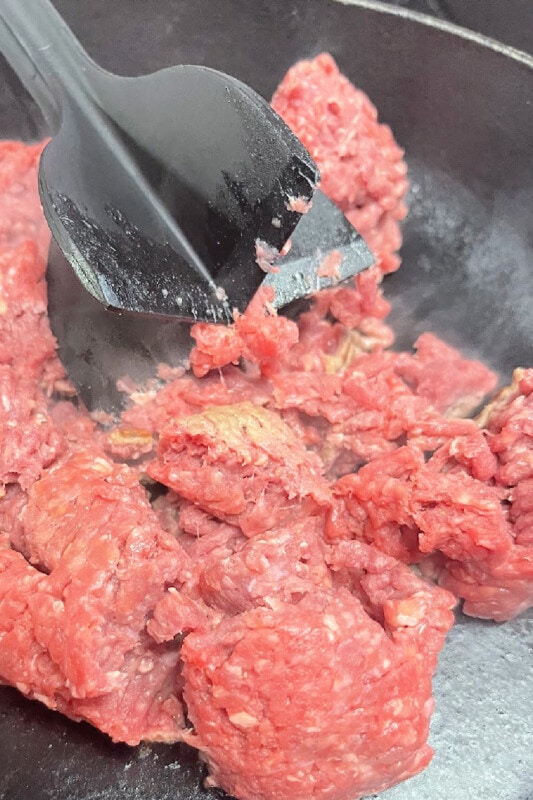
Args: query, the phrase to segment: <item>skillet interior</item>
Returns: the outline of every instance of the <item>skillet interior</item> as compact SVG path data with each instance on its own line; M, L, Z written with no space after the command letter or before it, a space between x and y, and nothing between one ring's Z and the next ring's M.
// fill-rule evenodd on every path
M290 64L326 49L334 55L343 71L370 95L406 150L411 176L411 212L405 226L404 267L386 280L386 294L394 302L393 321L401 346L409 345L422 330L434 330L469 353L479 355L507 378L514 366L533 364L533 315L530 310L533 293L533 104L533 62L405 17L331 0L271 0L267 3L238 0L122 0L81 3L58 0L56 4L94 58L103 66L123 74L138 74L176 63L204 63L236 75L268 97ZM529 727L533 671L533 614L504 626L461 620L450 636L436 679L437 708L431 737L438 756L425 774L386 793L389 800L441 799L470 800L474 793L489 800L532 800L533 760ZM0 796L12 800L86 798L187 799L218 795L201 791L196 756L183 748L130 749L114 745L84 725L74 725L5 689L0 692ZM3 62L0 66L0 136L33 139L46 133L37 111Z

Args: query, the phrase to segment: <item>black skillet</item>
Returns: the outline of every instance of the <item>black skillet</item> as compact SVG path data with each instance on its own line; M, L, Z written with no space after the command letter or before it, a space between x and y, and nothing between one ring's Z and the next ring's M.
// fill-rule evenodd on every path
M409 345L422 330L433 330L470 353L481 356L505 378L517 364L533 365L533 60L468 34L368 2L344 4L330 0L187 0L92 0L86 3L58 0L56 5L92 56L107 69L123 74L147 73L174 63L208 63L243 80L267 97L293 61L329 49L344 71L368 92L406 150L411 172L411 212L405 226L404 267L386 280L386 293L394 304L393 319L401 346ZM435 683L437 707L431 731L436 757L424 774L384 794L387 800L467 800L533 800L533 615L529 613L504 627L460 618L441 657ZM201 771L194 753L182 747L129 748L113 745L86 725L73 724L6 689L0 691L0 798L15 800L197 800L222 795L201 789ZM37 111L9 70L0 64L0 136L33 139L47 133Z

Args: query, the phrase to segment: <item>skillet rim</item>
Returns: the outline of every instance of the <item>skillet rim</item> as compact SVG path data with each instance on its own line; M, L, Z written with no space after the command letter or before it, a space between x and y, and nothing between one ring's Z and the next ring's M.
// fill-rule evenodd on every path
M427 14L398 6L392 6L379 0L333 0L340 5L353 6L409 20L444 32L471 42L521 64L533 71L533 55L481 33L476 32L452 22L431 16Z

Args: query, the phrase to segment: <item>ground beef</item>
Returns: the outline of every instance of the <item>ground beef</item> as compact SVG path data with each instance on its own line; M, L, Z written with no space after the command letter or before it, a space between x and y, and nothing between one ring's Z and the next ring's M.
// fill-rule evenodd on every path
M294 602L318 588L332 588L332 578L325 559L326 547L321 534L321 521L315 518L287 524L281 529L259 534L243 542L236 542L233 552L228 555L219 557L204 568L199 580L200 594L207 605L218 608L231 615L261 605L276 606L279 600Z
M47 401L33 380L11 366L0 365L0 429L2 433L0 440L0 484L7 485L17 482L24 489L28 489L40 476L43 468L50 465L65 449L65 442L49 414Z
M339 501L332 511L328 524L328 533L331 539L353 537L373 543L385 552L409 563L423 559L427 553L438 551L459 560L482 559L507 552L512 540L511 531L501 504L501 492L495 487L489 486L464 474L435 470L432 458L426 465L422 453L415 448L404 447L391 454L376 458L357 473L340 478L335 487L335 493Z
M498 396L483 412L479 421L484 426L477 441L451 443L443 450L444 468L455 469L460 480L467 481L472 474L501 496L501 514L506 520L509 544L498 557L483 557L475 559L458 559L456 554L447 553L445 558L435 558L428 572L465 601L463 605L465 612L474 616L502 621L513 617L533 605L533 369L515 371L513 383Z
M210 784L224 786L231 794L252 800L328 798L346 800L377 792L421 770L432 757L426 742L432 708L431 677L445 633L452 623L452 595L438 593L397 562L360 543L350 541L329 553L331 569L349 568L381 621L372 618L356 596L343 587L336 589L319 588L293 601L272 596L262 607L251 608L226 619L212 632L189 634L183 646L185 697L194 732L188 740L204 752L211 768Z
M74 455L63 465L53 468L31 488L20 516L25 546L24 555L5 546L0 552L0 676L31 697L35 697L75 719L86 719L116 739L134 744L144 739L174 741L180 738L184 720L177 677L178 647L160 648L147 632L147 620L171 584L179 585L188 577L188 558L173 538L162 530L135 475L127 467L114 465L97 451Z
M55 341L48 325L45 274L46 257L50 235L41 210L36 179L36 175L42 144L29 146L14 142L0 142L0 364L12 367L17 374L27 377L49 393L64 377L64 371L55 352Z
M340 72L333 58L328 54L322 54L311 61L302 61L290 69L273 96L272 105L309 150L321 171L323 190L344 212L356 228L364 237L378 259L379 270L389 272L398 268L400 262L397 253L402 241L399 221L405 217L406 209L403 200L407 190L406 166L402 151L396 142L389 127L378 122L377 111L365 94L353 86Z
M531 461L533 371L519 372L513 386L493 401L479 420L465 419L494 387L495 375L428 333L419 338L414 353L395 352L380 282L383 274L397 268L407 175L402 153L368 99L341 75L331 57L324 55L291 69L273 103L313 153L322 171L323 187L355 223L376 254L376 265L350 284L321 293L296 323L276 314L263 291L231 325L194 325L190 373L160 365L158 378L142 388L120 381L130 403L118 421L89 413L65 399L72 391L57 357L46 314L45 258L49 235L39 207L36 172L42 145L0 143L0 679L75 719L86 719L118 741L186 740L203 752L210 770L209 782L250 800L353 798L380 790L421 770L432 756L426 740L432 707L431 678L452 617L453 595L412 573L409 563L464 599L466 612L504 620L533 603ZM334 259L325 259L323 269L334 269Z
M0 147L0 245L2 252L12 250L31 241L35 245L39 257L40 269L34 273L34 279L38 282L42 298L44 288L40 282L50 239L49 229L42 213L36 179L37 170L44 143L28 145L12 141L1 141ZM15 293L19 302L26 303L30 309L35 285L29 280L24 288L25 292ZM21 269L20 279L28 278L28 274L26 269ZM13 269L12 276L17 273Z
M533 449L533 370L518 370L512 386L505 390L487 407L478 420L482 426L468 434L451 438L426 461L419 449L406 447L376 459L353 474L341 478L334 487L337 502L330 512L327 529L329 538L357 538L374 544L384 551L406 562L422 561L422 571L465 600L463 607L466 614L503 621L530 607L533 602L533 540L531 535L533 471L531 453Z
M161 433L157 461L148 466L151 477L171 488L179 494L215 516L237 526L248 536L277 527L295 516L311 517L328 504L330 497L327 483L322 476L322 464L315 454L308 452L299 442L292 431L276 413L249 403L240 403L229 406L217 406L169 424Z

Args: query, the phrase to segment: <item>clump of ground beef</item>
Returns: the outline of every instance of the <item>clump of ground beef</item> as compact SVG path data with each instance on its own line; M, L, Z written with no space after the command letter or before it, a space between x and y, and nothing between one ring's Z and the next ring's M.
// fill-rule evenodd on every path
M236 615L228 615L214 631L189 634L182 647L186 704L195 731L187 740L204 751L211 769L210 784L222 786L237 797L260 799L278 798L347 800L379 791L425 768L432 754L426 742L432 709L431 678L439 649L452 622L453 596L435 590L394 560L359 542L348 542L325 552L333 584L308 588L292 601L280 596L277 560L271 548L271 559L260 558L247 568L262 578L270 571L273 592ZM335 570L350 574L353 586L335 585ZM252 539L237 556L242 564L255 559L243 551L257 547Z
M273 411L246 402L210 408L170 424L161 431L157 461L148 468L151 477L167 486L205 511L240 528L247 537L278 527L292 518L300 516L309 519L327 506L330 500L329 486L322 475L323 465L319 458L303 446L288 425Z
M476 438L453 440L436 455L441 470L453 470L462 481L477 482L500 497L500 515L505 521L507 546L494 553L482 552L479 558L458 558L456 553L444 553L444 557L435 556L427 572L465 601L463 605L465 613L502 622L533 606L533 369L517 369L512 384L501 392L483 411L478 422L484 426Z
M365 93L355 87L339 70L334 60L329 54L324 53L310 61L301 61L290 69L273 96L272 105L305 145L317 163L322 175L322 189L342 210L365 239L378 259L378 267L384 273L394 271L401 264L397 253L402 242L399 221L405 217L407 210L403 201L407 188L407 170L402 151L396 142L389 127L378 122L378 112Z
M376 265L350 284L321 293L296 323L276 314L265 291L229 326L196 324L189 372L160 367L161 383L138 388L123 380L130 401L121 418L106 428L67 398L73 392L57 356L46 314L45 258L49 236L37 200L37 167L42 145L1 142L0 148L0 679L73 718L87 720L117 741L186 741L201 751L209 769L208 781L245 800L346 800L375 793L422 770L432 757L426 738L432 709L431 681L458 596L469 613L502 621L533 604L532 480L533 370L517 371L513 384L496 397L476 420L468 418L495 387L497 377L481 363L469 360L429 332L418 338L413 352L395 352L380 278L399 266L400 222L405 213L406 170L402 152L366 97L343 77L329 55L293 67L275 94L274 105L310 149L322 170L323 188L359 228L376 255Z
M0 555L0 676L20 690L75 719L85 719L118 740L136 744L143 740L175 741L184 720L177 672L180 655L177 647L161 649L147 633L147 620L170 583L186 580L189 560L173 537L163 531L135 474L129 468L113 464L96 449L76 453L44 474L30 489L22 508L18 508L22 533L17 531L18 550L14 550L5 530Z

